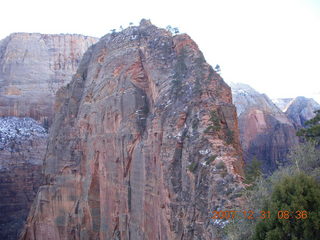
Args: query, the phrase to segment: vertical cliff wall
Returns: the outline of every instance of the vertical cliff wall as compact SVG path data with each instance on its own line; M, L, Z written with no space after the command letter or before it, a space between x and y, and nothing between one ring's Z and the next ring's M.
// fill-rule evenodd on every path
M52 121L53 113L54 96L58 88L66 84L70 81L78 66L83 54L87 48L97 41L97 39L80 35L63 34L52 35L32 33L15 33L0 41L0 116L7 116L30 117L42 122L44 125L50 125Z
M298 138L296 135L296 130L291 120L264 94L259 93L247 85L238 83L239 84L231 84L234 104L236 105L239 122L239 125L241 141L244 153L244 161L249 162L255 157L262 162L262 166L265 173L270 173L276 169L277 165L285 163L287 159L287 153L291 147L298 143Z
M42 182L42 164L45 153L47 140L47 134L45 129L34 120L30 118L4 117L0 117L0 206L0 239L15 240L18 238L19 230L21 230L26 219L32 203L36 195L38 189Z
M16 239L22 227L34 198L42 181L42 166L47 144L48 135L44 127L48 128L52 121L53 117L54 94L59 87L68 83L75 72L84 53L88 47L98 40L97 39L78 35L55 35L15 33L0 41L0 175L0 239Z
M108 34L87 51L72 82L58 92L56 106L57 111L51 131L44 169L46 182L40 189L29 216L27 224L21 239L217 239L217 229L222 227L220 221L210 221L211 211L235 207L238 203L239 192L241 188L242 160L236 114L230 89L205 61L196 44L185 34L173 36L168 32L153 25L144 19L138 27L131 27L119 33Z

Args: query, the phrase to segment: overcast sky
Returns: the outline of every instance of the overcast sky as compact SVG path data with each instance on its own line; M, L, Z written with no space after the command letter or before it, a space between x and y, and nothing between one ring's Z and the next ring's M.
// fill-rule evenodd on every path
M228 82L243 82L250 85L260 92L268 94L271 98L280 97L294 97L300 95L315 98L320 104L320 0L194 0L190 1L170 0L153 1L149 0L124 1L116 0L108 1L93 0L87 1L77 0L57 0L53 1L41 0L5 0L0 3L1 10L0 19L0 40L13 32L68 33L76 33L93 36L100 37L121 25L125 27L131 22L137 24L141 18L151 19L152 23L162 27L169 25L179 28L181 32L188 33L198 44L208 62L212 65L220 64L222 77Z

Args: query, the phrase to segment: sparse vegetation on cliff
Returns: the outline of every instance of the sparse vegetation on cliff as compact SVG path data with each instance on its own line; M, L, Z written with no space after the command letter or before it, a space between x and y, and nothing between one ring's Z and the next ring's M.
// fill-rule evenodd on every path
M206 133L215 132L219 131L221 128L220 120L218 115L217 111L213 110L210 113L210 117L209 122L210 120L210 125L207 127L205 131Z
M226 143L228 144L232 144L234 141L234 132L228 128L226 130Z
M307 128L301 129L297 132L297 136L301 136L308 140L310 140L315 141L319 146L320 142L320 110L316 110L318 111L315 111L316 115L315 117L305 122L306 127Z
M206 160L206 164L208 165L214 161L217 157L217 155L213 155L209 156Z
M193 162L188 166L188 170L193 173L194 173L198 166L199 165L195 162Z

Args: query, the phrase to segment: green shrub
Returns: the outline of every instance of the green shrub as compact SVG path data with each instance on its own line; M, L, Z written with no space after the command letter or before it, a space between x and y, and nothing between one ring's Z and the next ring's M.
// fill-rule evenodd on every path
M267 202L264 208L266 211L270 211L270 218L262 220L256 225L255 231L254 240L276 240L280 239L284 240L299 239L320 239L320 188L313 178L302 173L286 177L279 183L275 187L271 196L271 200ZM279 211L288 211L289 214L282 214L278 215ZM301 211L306 211L306 215L302 216Z
M305 124L306 128L302 129L301 128L298 132L297 130L297 136L301 136L308 140L310 140L315 141L319 146L320 144L320 110L316 110L318 111L315 111L316 116L313 118L305 122Z
M210 112L210 116L209 121L210 121L210 125L206 128L205 133L214 132L216 132L220 130L221 128L220 120L218 114L218 113L214 110Z
M206 160L206 164L208 165L214 161L217 157L217 155L213 155L209 156Z
M198 166L199 165L195 162L193 162L188 166L188 170L193 173L195 172Z
M246 204L246 208L258 213L271 203L276 201L271 199L277 185L285 180L284 179L293 178L291 179L298 178L297 182L302 181L298 176L302 173L309 175L320 182L319 148L318 150L313 142L307 142L297 146L290 150L289 159L289 165L283 166L277 169L272 175L265 177L259 174L259 163L255 163L245 171L246 175L246 181L252 184L242 192L242 198L245 199ZM246 219L234 219L225 227L225 231L228 240L234 239L237 240L252 240L255 234L259 218L250 220ZM293 198L294 198L302 202L300 209L307 207L302 204L310 202L305 199L312 199L312 194L306 196L300 195L303 196L302 200L293 187L292 192L286 190L286 194L284 194L283 199L279 199L277 207L287 205L284 209L275 209L278 210L288 210ZM296 227L301 232L308 231L311 229L306 221L302 226L298 224ZM280 226L275 224L278 229L274 231L287 231L286 233L289 234L288 230L288 226L284 224ZM269 233L264 232L265 236L260 237L260 239L278 239L283 239L281 238L272 238ZM308 238L293 236L290 238L282 238L285 239L320 239L320 238ZM286 220L288 224L291 220L293 224L298 223L293 219ZM318 216L315 221L317 221L320 225L320 217ZM269 232L268 228L261 227L261 231L267 230ZM296 190L301 188L297 184ZM252 177L247 177L249 173ZM317 187L319 190L319 182ZM233 198L232 194L229 198ZM284 198L287 194L288 198ZM315 226L311 224L310 227Z
M253 184L257 178L261 176L262 175L261 166L261 162L255 157L254 156L250 163L247 163L245 167L245 178L244 183L249 184Z
M234 135L233 131L228 128L227 127L226 134L226 142L228 145L233 143L234 141Z

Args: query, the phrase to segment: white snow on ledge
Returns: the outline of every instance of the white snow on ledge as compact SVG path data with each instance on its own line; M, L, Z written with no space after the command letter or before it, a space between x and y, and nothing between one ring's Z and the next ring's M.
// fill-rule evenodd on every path
M8 117L0 117L0 150L2 150L10 144L10 143L15 142L19 142L32 139L35 137L47 137L47 133L45 129L37 122L34 119L30 118Z

